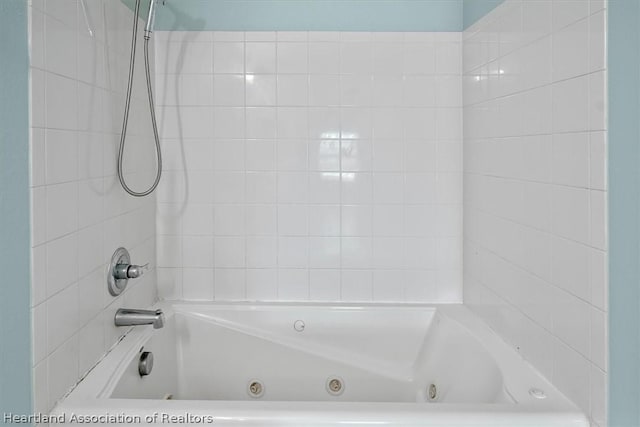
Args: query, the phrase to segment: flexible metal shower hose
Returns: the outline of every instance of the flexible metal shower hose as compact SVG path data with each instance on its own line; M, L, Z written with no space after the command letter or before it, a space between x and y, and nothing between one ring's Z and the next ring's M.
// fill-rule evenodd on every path
M133 84L135 64L135 57L137 42L137 34L140 4L140 0L136 0L131 49L128 83L123 123L118 154L117 169L118 178L124 190L129 194L135 197L143 197L152 193L158 187L162 172L162 156L157 127L150 72L149 55L149 45L150 35L145 32L144 41L144 47L145 69L150 112L155 143L157 159L157 172L155 180L150 188L141 192L137 192L131 189L127 184L124 177L123 168L124 152Z

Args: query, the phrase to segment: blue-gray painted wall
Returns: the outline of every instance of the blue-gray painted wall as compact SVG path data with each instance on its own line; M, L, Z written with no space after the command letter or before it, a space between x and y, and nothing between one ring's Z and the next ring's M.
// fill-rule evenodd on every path
M156 30L165 30L272 31L440 31L447 32L462 31L502 3L505 0L165 0L164 5L158 8L155 25ZM141 14L145 18L149 0L141 0ZM133 10L136 0L121 0Z
M31 394L30 305L30 253L29 168L28 75L29 69L27 35L27 2L23 0L0 0L0 120L0 272L0 371L0 416L7 412L26 414L31 412Z
M163 6L158 8L155 25L158 30L183 30L187 31L206 30L229 31L461 31L469 26L501 4L505 0L165 0ZM148 0L141 0L141 15L146 18ZM121 0L133 10L136 0Z
M466 29L484 16L503 2L505 0L464 0L463 5L463 28Z
M458 31L462 30L463 0L167 0L164 7L159 7L156 19L156 29L161 30L279 31ZM123 0L131 8L136 0Z
M640 224L640 1L610 0L608 7L608 21L609 150L609 266L609 427L640 427L640 357Z

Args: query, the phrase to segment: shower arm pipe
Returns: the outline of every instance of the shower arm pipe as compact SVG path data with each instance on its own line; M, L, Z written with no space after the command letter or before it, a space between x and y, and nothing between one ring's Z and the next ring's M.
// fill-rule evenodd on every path
M137 42L137 37L138 23L140 8L140 0L136 0L131 49L130 63L125 108L118 155L117 166L117 174L121 185L126 192L132 196L137 197L143 197L152 193L157 187L160 181L162 173L162 156L158 133L151 80L149 58L149 42L155 9L155 4L157 0L150 0L150 6L144 38L144 48L145 70L149 103L149 107L155 144L157 161L157 171L155 179L152 185L146 190L141 192L137 192L133 190L128 186L124 177L123 165L124 161L124 153L133 85L135 65L135 57Z

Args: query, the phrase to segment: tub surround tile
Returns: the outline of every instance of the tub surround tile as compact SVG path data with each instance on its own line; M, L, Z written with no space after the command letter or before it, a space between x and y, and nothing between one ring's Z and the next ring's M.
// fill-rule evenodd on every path
M606 267L607 263L606 198L606 164L605 39L606 11L604 2L582 0L543 2L507 0L463 34L464 136L464 188L465 274L464 301L478 313L599 425L606 425ZM503 19L514 13L523 19L511 21Z
M329 301L371 300L373 270L381 269L412 270L413 284L407 293L399 286L377 295L377 300L406 301L460 301L461 289L461 257L462 147L461 34L346 33L266 32L228 33L209 32L186 39L180 35L159 34L156 59L158 104L161 117L180 116L183 123L165 124L162 130L163 142L176 156L170 169L187 173L166 173L158 196L162 209L175 205L176 213L158 216L159 265L165 275L162 296L171 298L181 290L198 299L207 294L209 299L307 299ZM194 291L179 275L191 274L181 267L208 269L210 292ZM342 272L357 270L369 277L367 287L346 283ZM217 282L224 271L245 271L245 275L233 275L234 284ZM213 52L213 64L190 56ZM263 270L270 283L261 288L255 281ZM439 247L439 262L429 260ZM207 114L214 127L201 124ZM427 212L434 224L418 217ZM211 188L212 200L201 195ZM411 237L418 234L426 238L418 242ZM193 137L199 138L197 146L189 143ZM200 249L193 247L197 235ZM208 97L213 81L213 99ZM294 284L294 276L305 279ZM207 96L197 96L203 89Z
M94 33L90 36L84 23L77 22L82 15L75 1L54 2L30 7L31 59L31 118L32 266L32 294L34 389L34 410L46 414L80 377L91 368L124 331L111 326L115 307L108 308L113 298L107 295L104 271L113 251L120 246L128 246L136 262L151 262L151 271L125 293L133 306L147 307L155 301L155 197L139 200L128 198L119 188L115 174L115 158L119 133L128 59L128 44L121 44L121 22L131 22L131 13L122 3L101 0L88 3L87 11ZM138 120L136 111L145 112L146 99L134 97L127 155L138 157L147 155L146 144L151 143L149 120ZM126 163L127 179L138 189L151 178L153 165L145 166L133 173L132 164ZM184 99L191 104L209 103L209 98L200 98L189 92ZM116 305L125 306L125 300L120 297ZM143 67L136 67L137 73L143 73ZM114 330L107 334L107 326Z

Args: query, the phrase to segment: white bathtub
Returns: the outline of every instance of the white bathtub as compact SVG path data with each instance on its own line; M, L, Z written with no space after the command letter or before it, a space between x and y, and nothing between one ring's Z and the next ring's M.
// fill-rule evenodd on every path
M589 426L588 420L578 409L462 305L441 306L236 304L161 303L168 320L164 329L154 330L149 326L133 328L123 339L53 411L67 426L90 420L95 425L137 423L157 425L274 426L384 425L403 426ZM153 352L155 364L150 375L141 377L137 369L141 351ZM258 382L261 386L259 397L249 394L249 384ZM334 388L335 394L327 385L332 379Z

